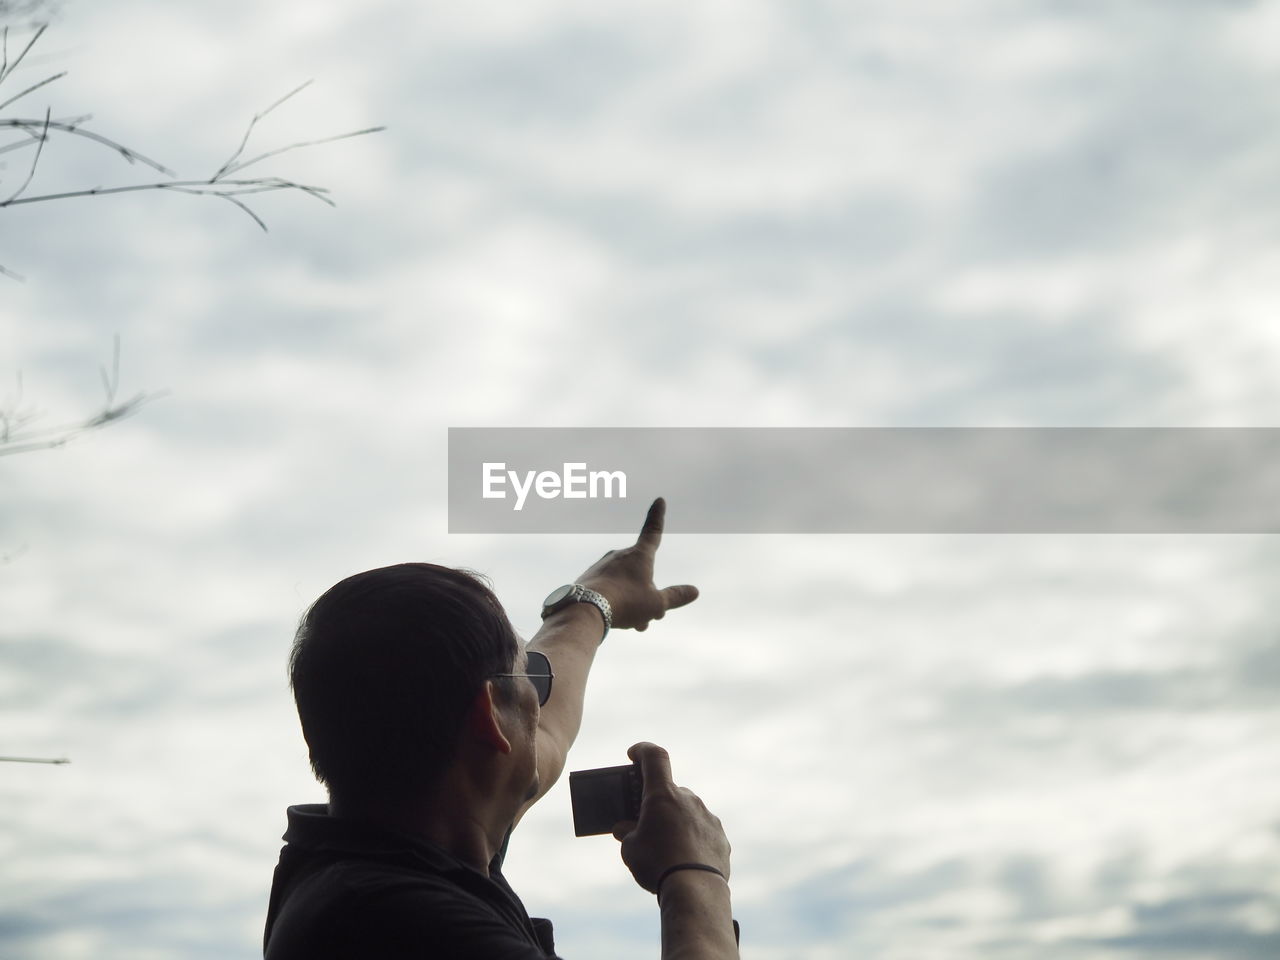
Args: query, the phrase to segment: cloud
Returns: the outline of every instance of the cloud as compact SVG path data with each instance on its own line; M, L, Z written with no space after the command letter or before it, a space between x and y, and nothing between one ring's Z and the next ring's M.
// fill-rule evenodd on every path
M188 173L223 160L255 110L312 75L318 82L262 125L264 146L384 122L388 133L284 156L278 168L335 189L336 211L297 197L262 198L266 235L230 206L156 194L8 209L1 261L31 278L5 290L0 342L50 419L96 408L99 364L120 332L127 388L171 391L136 418L57 453L4 461L0 552L7 555L0 685L7 752L69 752L69 768L4 769L10 822L0 953L26 957L254 956L286 803L316 799L282 670L295 616L330 583L356 570L419 556L489 570L523 630L537 629L537 601L615 539L449 537L444 530L447 426L813 425L1265 423L1274 407L1274 130L1267 4L865 4L609 5L558 0L499 8L452 5L161 4L138 2L70 8L49 35L51 63L73 69L55 105L98 112L100 128ZM743 943L760 956L1147 957L1199 952L1240 959L1274 953L1274 778L1268 772L1277 666L1269 593L1277 556L1264 538L668 537L659 574L700 583L704 598L643 635L611 637L600 657L575 766L612 762L634 738L669 742L678 772L731 826ZM522 827L511 870L518 890L558 922L564 955L652 956L657 920L609 848L568 839L566 797L557 792ZM69 153L64 176L88 184L129 171Z
M1274 893L1260 893L1253 888L1220 890L1164 899L1153 903L1139 904L1132 908L1132 930L1126 933L1082 941L1082 946L1112 950L1124 955L1151 957L1211 955L1231 960L1261 960L1274 956L1280 942L1276 919L1280 914L1280 905ZM1250 917L1264 917L1262 927L1252 926Z

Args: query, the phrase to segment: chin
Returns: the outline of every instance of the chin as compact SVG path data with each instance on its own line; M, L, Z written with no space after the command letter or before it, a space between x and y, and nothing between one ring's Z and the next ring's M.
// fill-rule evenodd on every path
M532 800L537 797L540 791L540 779L535 775L527 791L524 799L526 802Z

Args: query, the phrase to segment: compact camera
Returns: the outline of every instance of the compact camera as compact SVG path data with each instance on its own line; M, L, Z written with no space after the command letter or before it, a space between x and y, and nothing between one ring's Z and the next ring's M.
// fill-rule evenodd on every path
M643 785L639 763L570 772L570 789L575 835L579 837L612 833L613 827L619 822L638 819L642 797Z

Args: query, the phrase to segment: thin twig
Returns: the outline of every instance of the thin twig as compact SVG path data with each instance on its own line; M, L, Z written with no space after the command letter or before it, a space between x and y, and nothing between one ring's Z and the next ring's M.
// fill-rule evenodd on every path
M52 759L17 757L0 757L0 762L18 762L48 764L63 765L72 762L67 758L56 758Z
M32 92L67 75L67 70L49 77L29 87L21 92L0 104L0 109L4 108Z
M292 189L311 195L331 206L336 206L335 202L322 195L328 192L326 188L302 184L277 178L220 181L213 185L209 180L168 181L110 187L97 187L21 198L0 202L0 208L31 203L91 196L100 196L153 189L168 190L195 195L232 196Z
M21 141L0 146L0 154L27 148L37 143L40 139L23 126L18 124L12 124L7 121L0 120L0 126L14 126L23 133L27 135L28 139ZM50 126L59 129L64 129L68 127L78 128L93 117L90 113L76 117L50 119Z
M0 83L2 83L17 67L29 51L39 39L48 27L48 23L40 26L14 61L10 64L7 60L7 50L6 48L5 64L4 69L0 69ZM7 34L8 30L6 26L4 31L6 45L7 47Z
M49 120L50 129L69 134L86 138L106 146L123 157L129 163L139 162L168 176L176 176L175 172L161 164L109 138L85 129L76 122L65 122ZM23 118L0 118L0 127L14 127L30 133L33 128L42 127L45 121Z
M129 400L115 405L110 405L96 416L84 422L82 428L86 430L97 428L132 415L146 402L162 395L157 393L148 394L144 393L139 393Z
M50 119L50 114L47 108L44 126L38 140L38 145L26 178L16 191L7 199L6 204L17 200L32 182L44 145L48 138L48 131Z
M38 450L55 449L66 444L72 438L68 436L60 439L44 442L37 442L11 443L0 446L0 457L30 452Z
M35 417L34 413L22 409L22 376L18 373L16 397L11 400L6 399L0 411L0 457L60 447L81 435L132 415L145 403L166 395L168 391L140 392L124 402L117 402L116 398L120 383L120 338L117 333L113 338L113 348L110 373L105 364L99 368L104 392L104 402L100 412L79 422L38 429L22 429Z
M113 350L112 373L109 378L105 366L100 366L99 371L103 384L108 408L113 403L119 380L120 338L117 332L113 337Z
M60 448L82 434L105 426L134 414L146 403L166 395L166 390L149 393L139 393L128 400L117 404L109 404L97 414L80 422L51 427L35 431L28 431L0 442L0 457L40 450Z
M262 120L314 82L307 80L252 117L238 145L231 155L207 180L178 180L174 171L109 138L82 128L89 115L55 120L48 108L44 119L0 118L0 128L13 128L26 138L0 146L0 154L35 147L35 154L26 178L16 191L0 203L0 209L21 204L157 189L197 195L215 196L233 204L252 219L263 231L268 230L265 221L241 198L252 194L284 190L297 190L332 206L327 189L278 177L228 178L233 174L266 160L294 150L383 131L386 127L376 126L318 139L298 142L261 153L247 160L242 160L250 138ZM173 179L167 181L107 187L102 186L30 196L25 195L33 180L46 142L54 132L88 139L117 153L130 163L141 163ZM7 51L8 27L0 31L0 83L11 75L47 28L47 24L39 27L14 60L10 62ZM0 111L23 97L64 76L65 71L33 85L0 103ZM21 275L0 265L0 275L22 280ZM111 394L105 414L124 415L128 410L117 410L111 406Z
M28 139L21 141L0 146L0 153L5 153L16 150L28 148L40 142L40 138L28 133Z
M246 204L232 195L223 193L215 194L233 204L245 213L261 228L263 232L269 232L266 223Z
M386 126L377 126L314 140L300 142L263 153L247 161L230 165L225 165L213 179L218 180L227 173L237 172L263 160L297 149L333 142L339 140L384 131Z
M6 439L5 444L30 443L55 446L66 442L68 438L85 429L102 414L100 413L92 417L73 423L67 423L35 430L27 430ZM9 446L0 446L0 455L10 450Z
M231 167L242 153L256 125L259 121L285 102L314 82L313 79L305 82L286 94L262 111L254 115L247 127L238 147L223 165L215 173L211 179L217 180L229 172Z
M331 206L336 206L336 203L325 196L329 191L325 188L299 183L276 177L243 180L163 182L153 185L160 189L169 189L193 195L237 196L293 189L309 194Z
M308 194L331 206L336 206L334 202L323 195L325 189L281 180L273 180L272 182L256 183L252 181L247 181L251 186L240 187L234 190L210 189L205 185L198 187L162 183L154 185L159 189L169 189L191 195L206 195L223 199L233 204L245 213L265 232L269 232L267 225L247 204L238 199L239 196L287 189L295 189ZM222 181L228 185L234 181Z
M0 407L0 441L7 442L13 430L29 421L31 417L31 413L24 413L22 409L24 382L22 371L18 370L15 376L16 392L12 400L6 399L3 407Z

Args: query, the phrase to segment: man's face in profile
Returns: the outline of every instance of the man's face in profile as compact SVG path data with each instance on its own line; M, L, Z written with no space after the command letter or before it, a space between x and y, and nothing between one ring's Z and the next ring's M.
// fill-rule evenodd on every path
M514 776L521 780L527 777L527 786L520 798L521 804L532 799L539 793L539 781L537 763L537 731L540 714L539 696L532 682L522 676L512 679L508 698L507 711L513 721L510 736L513 748L512 755ZM522 640L516 654L511 673L516 674L526 674L530 664L525 642Z

